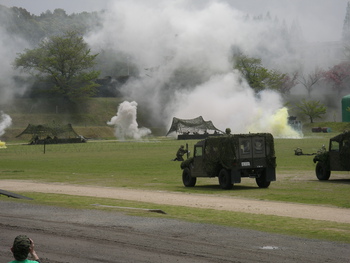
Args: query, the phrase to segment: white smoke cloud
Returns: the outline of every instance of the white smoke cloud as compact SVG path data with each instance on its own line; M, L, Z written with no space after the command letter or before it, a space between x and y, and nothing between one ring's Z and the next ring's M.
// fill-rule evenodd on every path
M287 123L288 114L287 110L283 105L282 99L279 94L273 91L262 91L257 97L247 83L240 78L238 72L234 72L221 75L216 75L207 82L197 88L192 92L188 94L179 93L177 96L180 103L175 115L181 118L193 118L201 115L207 120L215 120L214 124L222 130L229 127L233 133L264 132L269 132L273 134L277 137L300 137L300 134L293 130Z
M12 118L8 115L1 111L0 114L0 136L4 135L5 134L5 130L12 125Z
M116 1L106 14L103 28L85 38L95 50L111 49L118 53L129 54L131 63L138 66L141 77L128 82L124 87L124 95L136 101L147 108L155 122L161 120L163 126L169 126L173 117L188 119L201 115L204 119L213 121L214 125L223 131L227 126L234 132L244 132L251 131L262 132L269 131L280 137L291 132L278 126L280 112L288 112L283 107L282 98L277 93L266 91L257 96L237 72L233 70L233 64L229 57L233 47L237 47L249 56L262 57L265 64L279 66L281 61L295 61L289 57L282 33L270 31L273 21L246 19L246 14L221 1L209 1L201 5L192 4L187 1L133 1ZM172 78L180 71L190 79L196 79L195 84L188 81L184 88ZM288 70L287 65L294 70L299 61L283 64L283 69ZM286 124L288 113L283 115L285 119L281 122Z
M129 138L136 139L140 139L152 133L148 128L143 127L139 128L137 121L137 106L138 104L134 101L131 102L125 101L119 105L118 110L115 117L114 115L109 122L106 123L109 125L113 125L115 128L115 136L119 139L123 140Z
M2 28L0 23L0 35L2 36L0 39L0 54L2 67L0 73L0 104L7 103L13 99L16 94L23 94L26 90L27 86L19 87L18 84L16 85L13 78L19 73L13 68L13 63L18 53L23 51L26 48L28 48L28 43L24 40L9 34Z

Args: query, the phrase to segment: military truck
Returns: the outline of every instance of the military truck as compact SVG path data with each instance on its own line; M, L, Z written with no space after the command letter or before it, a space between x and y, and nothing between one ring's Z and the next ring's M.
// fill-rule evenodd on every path
M327 151L325 147L316 154L313 160L314 164L317 162L315 170L316 176L319 180L328 180L330 177L332 171L350 171L350 131L346 131L330 139L329 144L329 150Z
M222 189L232 189L235 183L240 183L242 177L255 178L258 186L262 188L268 188L271 181L276 181L276 175L275 171L276 165L276 160L274 146L274 139L272 135L268 133L252 133L248 134L242 134L228 135L217 137L211 137L200 141L194 145L193 157L191 157L181 163L183 185L187 187L193 187L196 183L197 177L218 177L219 184Z

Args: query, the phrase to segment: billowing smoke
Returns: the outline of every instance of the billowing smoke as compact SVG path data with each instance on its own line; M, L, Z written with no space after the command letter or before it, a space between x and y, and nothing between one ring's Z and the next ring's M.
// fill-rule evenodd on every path
M140 139L152 133L148 128L141 127L141 128L138 127L137 118L137 106L138 104L134 101L131 102L125 101L119 105L118 110L115 117L114 115L109 122L106 123L109 125L113 125L115 128L115 136L119 139L123 140L128 138L135 139Z
M18 94L23 94L26 90L26 84L24 83L15 82L14 78L18 73L13 67L13 63L18 52L23 52L24 48L28 47L28 43L24 40L9 34L2 28L0 23L0 33L2 36L0 39L0 55L2 62L2 68L0 72L0 104L4 103L8 103ZM2 15L0 11L0 16Z
M201 116L206 120L211 120L221 131L228 127L235 132L272 132L275 136L286 137L298 136L286 126L288 113L279 94L269 91L256 94L242 78L239 73L233 70L232 52L234 48L248 55L262 58L265 65L278 67L286 72L294 70L299 62L295 58L289 57L291 45L285 37L283 23L276 26L277 21L247 19L247 14L239 11L226 3L218 1L208 1L202 4L188 1L117 1L106 13L103 28L85 38L96 51L108 49L120 54L128 54L130 65L136 66L140 73L140 77L129 80L122 90L125 96L136 101L146 109L155 126L162 125L168 128L173 117L188 119Z
M5 130L9 127L11 126L12 122L12 118L8 115L1 111L0 114L0 136L4 135L5 134Z
M262 91L259 96L255 96L253 91L246 82L239 78L239 72L234 72L225 74L213 76L211 79L188 94L181 93L177 95L180 102L176 114L179 118L196 117L205 112L205 119L215 120L215 125L223 130L230 128L233 133L252 132L269 132L273 134L277 137L297 137L301 136L287 124L288 113L287 108L283 107L282 100L278 93L271 91Z

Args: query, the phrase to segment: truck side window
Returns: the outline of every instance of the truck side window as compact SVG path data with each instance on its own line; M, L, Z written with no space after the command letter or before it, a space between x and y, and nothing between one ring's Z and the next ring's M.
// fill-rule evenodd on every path
M331 151L339 151L339 143L335 141L331 141Z
M195 156L202 156L203 154L203 148L201 147L196 147L195 150Z

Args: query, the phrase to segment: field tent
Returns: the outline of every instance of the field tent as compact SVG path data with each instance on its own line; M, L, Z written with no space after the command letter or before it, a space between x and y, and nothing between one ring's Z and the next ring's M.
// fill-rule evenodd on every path
M36 125L28 124L27 128L15 137L19 137L23 135L31 135L31 144L52 143L63 143L76 142L80 142L82 138L80 135L75 132L71 124L61 125L53 123L53 124Z
M174 117L170 128L166 135L167 137L170 133L174 132L182 134L191 133L206 133L210 131L213 133L224 133L218 129L213 125L212 121L205 121L202 116L198 117L193 119L181 119Z
M36 125L28 124L27 128L20 134L15 137L19 137L25 134L30 134L34 136L45 137L49 136L52 137L61 137L70 138L79 137L79 136L74 130L71 124L63 125L50 125L46 124L42 125Z

